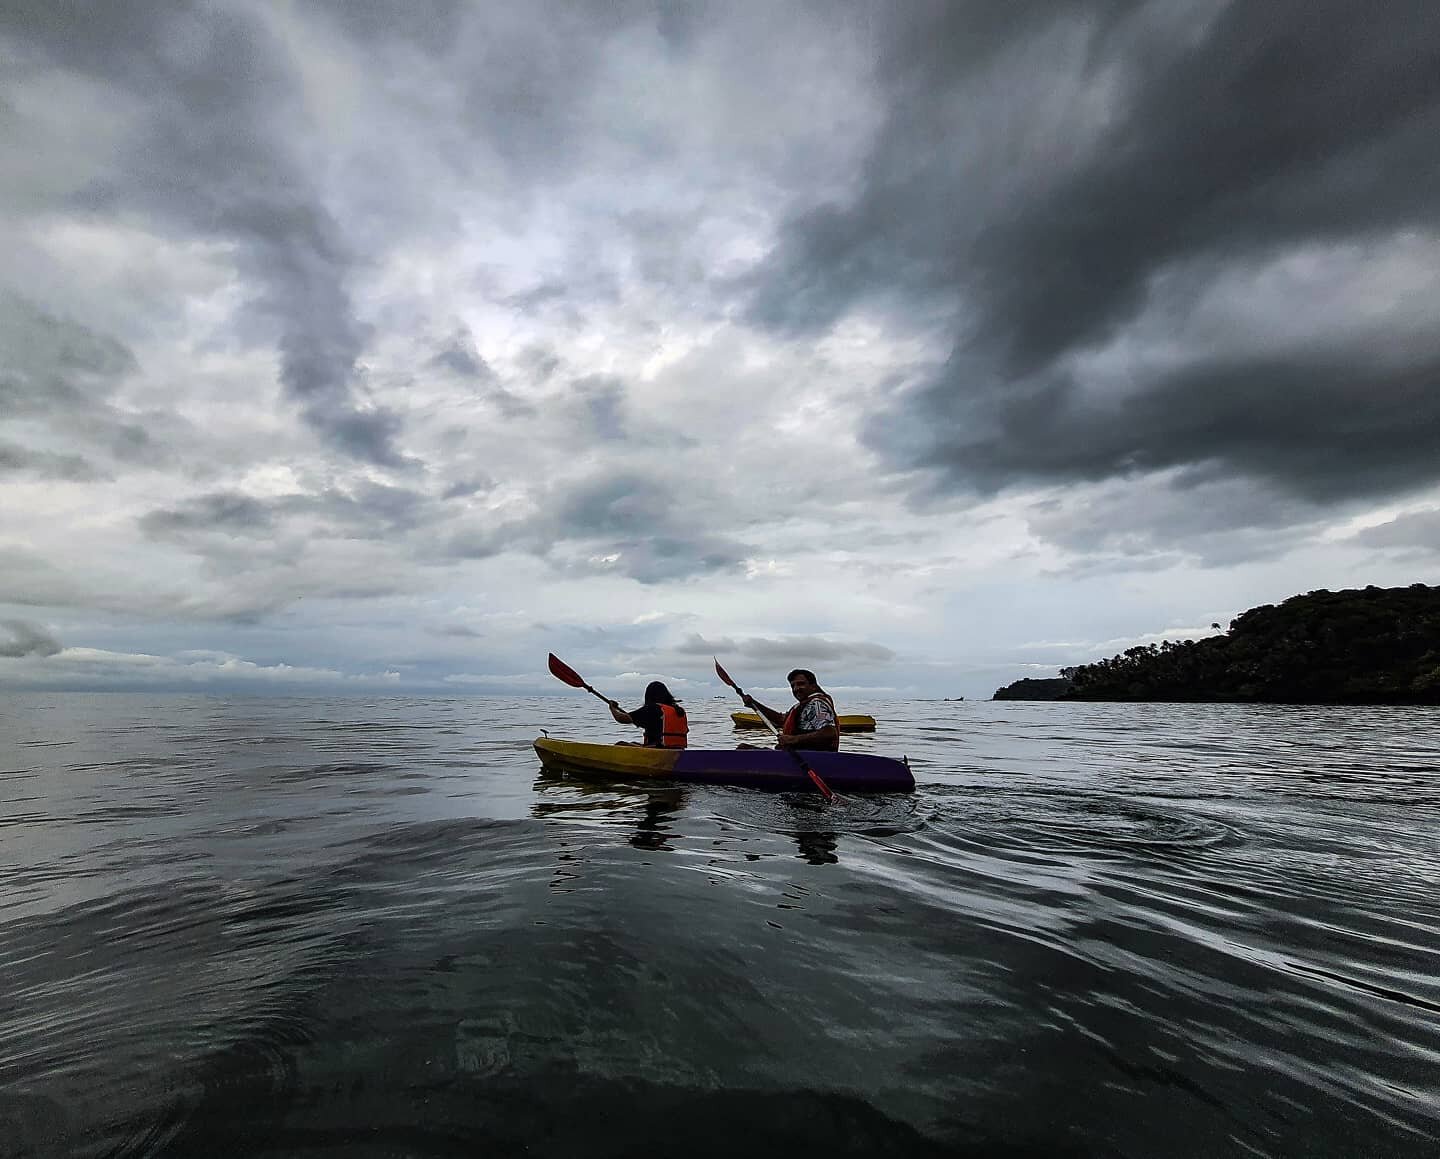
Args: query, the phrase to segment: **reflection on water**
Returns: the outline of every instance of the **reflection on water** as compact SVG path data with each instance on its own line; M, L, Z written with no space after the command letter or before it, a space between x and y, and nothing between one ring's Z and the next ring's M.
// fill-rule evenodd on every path
M832 832L810 831L794 834L802 858L812 865L832 864L838 861L836 850L838 846L838 835Z
M572 701L248 701L32 695L6 704L0 722L0 1002L0 1155L591 1154L793 1154L802 1147L848 1155L1430 1155L1440 1119L1440 726L1427 710L1253 708L1189 705L865 704L881 724L846 747L910 757L919 792L824 804L814 793L571 780L540 771L529 745L541 721L553 734L619 740L626 732ZM691 706L697 743L733 744L726 701Z

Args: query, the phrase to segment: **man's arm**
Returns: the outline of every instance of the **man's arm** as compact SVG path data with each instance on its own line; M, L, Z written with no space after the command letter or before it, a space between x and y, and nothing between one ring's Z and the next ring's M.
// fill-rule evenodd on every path
M749 707L761 713L773 723L777 729L782 728L786 719L786 715L778 712L762 704L748 694L744 698L744 703Z

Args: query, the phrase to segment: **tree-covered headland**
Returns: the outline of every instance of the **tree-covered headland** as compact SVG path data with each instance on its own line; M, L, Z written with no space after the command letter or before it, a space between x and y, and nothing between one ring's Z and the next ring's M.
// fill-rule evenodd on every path
M1226 634L1200 639L1138 646L1102 661L1061 670L1059 680L1021 681L996 691L995 699L1044 699L1114 701L1212 701L1333 704L1440 704L1440 588L1417 583L1408 587L1383 589L1375 586L1335 592L1319 590L1248 610L1231 621Z

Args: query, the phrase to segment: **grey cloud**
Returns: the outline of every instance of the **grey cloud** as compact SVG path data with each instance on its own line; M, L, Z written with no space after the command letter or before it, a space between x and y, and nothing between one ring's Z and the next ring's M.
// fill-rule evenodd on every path
M215 493L190 500L177 507L154 510L141 517L140 526L150 535L161 538L201 531L232 535L254 536L268 533L275 524L273 505L236 493Z
M15 294L0 294L0 410L10 417L41 416L106 407L121 381L138 368L133 353L116 339L95 332L71 320L54 316Z
M96 594L86 585L37 554L24 548L0 546L0 603L30 607L65 607L93 605L97 603Z
M587 417L592 433L596 438L613 441L624 441L628 428L625 413L625 387L619 380L605 376L591 376L572 383L571 390Z
M671 450L682 450L696 446L696 439L658 421L663 415L652 417L644 410L631 407L629 386L623 379L609 375L589 375L572 381L550 409L567 420L583 446L592 449L598 444L621 444L635 442Z
M497 555L513 547L538 547L532 528L527 524L504 524L500 525L469 523L439 540L434 549L438 558L445 560L483 559Z
M351 389L356 361L367 337L352 308L347 283L354 259L302 163L298 82L284 45L268 33L258 9L150 2L94 6L43 0L18 0L0 12L0 35L16 46L24 67L15 73L13 84L45 66L69 70L114 89L119 99L141 110L135 136L122 147L121 163L78 195L74 208L88 212L138 213L167 228L234 241L237 265L260 289L255 308L278 330L282 380L307 421L326 441L349 454L392 467L409 462L394 448L400 421L391 413L361 403Z
M551 559L567 570L587 574L614 569L643 584L657 584L738 568L745 557L743 546L726 537L702 533L680 533L646 538L612 537L605 541L603 549L618 556L614 561L590 559L568 562L553 552Z
M386 0L317 0L316 7L323 9L339 28L358 40L400 39L413 44L432 56L440 56L452 48L462 27L466 5L464 0L414 0L399 7Z
M546 281L529 290L510 295L504 299L505 304L523 313L530 313L554 303L568 302L571 293L565 284L554 281Z
M107 473L100 470L82 456L75 454L33 450L13 444L0 443L0 475L10 472L18 473L27 472L41 477L76 482L92 482L109 478Z
M467 330L461 329L454 334L442 349L433 356L431 364L468 379L487 381L494 379L494 372L478 351L473 338Z
M1376 354L1376 335L1359 324L1323 354L1236 354L1219 333L1182 368L1119 367L1133 377L1126 401L1109 409L1087 402L1071 370L1073 356L1111 340L1143 308L1162 273L1188 268L1197 294L1218 272L1304 246L1357 245L1440 228L1440 170L1431 163L1440 125L1440 8L1420 1L1368 9L1337 0L1274 4L904 5L890 9L881 30L878 74L887 111L854 198L802 209L787 221L775 250L757 272L748 316L762 325L799 333L827 327L859 304L899 303L912 318L950 317L951 359L869 424L871 443L897 467L929 469L940 488L987 491L1039 481L1094 480L1209 462L1319 499L1401 491L1440 478L1439 350L1403 368Z
M585 480L562 497L554 516L560 531L564 536L642 535L665 529L671 520L671 495L654 480L634 474L619 474Z
M0 413L11 419L29 419L68 440L80 440L87 449L121 462L148 467L169 466L175 458L175 449L192 434L186 421L171 413L127 410L114 399L124 381L139 368L131 350L114 338L97 332L73 320L54 316L18 295L0 293ZM85 481L109 477L104 469L73 453L54 453L45 448L11 444L0 467L31 470L51 477Z
M609 38L643 20L653 24L655 5L647 0L624 0L606 5L551 3L523 6L488 5L474 8L458 40L467 57L463 109L473 127L515 170L533 177L568 170L585 144L582 112L593 90Z
M1367 547L1382 548L1410 548L1428 552L1440 552L1440 508L1430 507L1404 513L1387 522L1362 529L1350 538L1356 543Z
M440 498L448 500L459 498L466 498L493 488L495 484L494 480L485 476L480 476L456 481L445 488Z
M696 634L689 636L676 650L685 655L713 656L738 655L752 660L779 663L793 663L801 661L819 661L888 663L896 657L894 651L877 643L860 641L848 642L828 640L813 636L756 637L740 638L724 637L708 638Z
M1155 478L1134 486L1118 482L1075 488L1060 496L1030 504L1026 523L1034 536L1076 557L1066 571L1154 570L1189 562L1218 566L1278 557L1294 547L1336 513L1333 509L1247 480L1221 477L1200 479L1183 475Z
M599 562L588 558L568 564L578 571L612 567L642 583L655 583L738 567L750 552L743 544L692 525L689 498L664 481L635 473L590 477L555 495L545 524L556 540L592 545ZM603 556L618 555L613 562L604 561ZM563 558L552 551L551 557L561 563Z
M562 364L560 358L552 348L541 344L529 346L519 354L517 361L523 372L542 383L549 380Z
M485 633L463 624L450 624L431 629L432 634L445 637L452 637L468 639L477 639L485 637Z
M0 620L0 626L9 634L9 639L0 638L0 657L15 658L30 656L53 656L62 650L61 644L50 633L28 622L16 619Z
M140 527L153 537L184 540L204 552L203 536L271 537L294 521L302 521L306 537L383 539L428 525L444 517L438 500L411 489L364 480L347 489L331 488L312 494L296 493L262 500L235 492L214 492L185 501L173 507L154 510L141 517Z

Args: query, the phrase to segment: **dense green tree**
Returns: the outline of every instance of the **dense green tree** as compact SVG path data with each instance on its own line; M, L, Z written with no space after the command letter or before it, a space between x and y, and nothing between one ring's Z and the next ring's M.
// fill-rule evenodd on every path
M1417 584L1402 588L1313 592L1249 610L1232 620L1226 634L1195 641L1171 642L1132 648L1115 657L1061 671L1067 685L1057 697L1049 686L1044 695L1026 696L1022 684L1050 685L1054 682L1022 681L996 692L996 699L1223 701L1308 703L1440 704L1440 588Z

